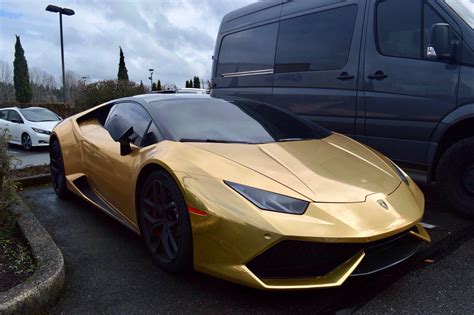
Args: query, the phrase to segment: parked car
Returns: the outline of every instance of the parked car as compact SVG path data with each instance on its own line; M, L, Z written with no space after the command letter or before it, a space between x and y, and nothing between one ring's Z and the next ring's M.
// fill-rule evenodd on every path
M72 191L142 236L155 262L166 271L177 272L193 266L196 270L252 287L271 290L317 288L341 285L350 275L364 275L387 268L408 258L431 239L421 223L424 211L424 197L417 185L400 169L383 155L345 136L331 132L305 119L275 107L247 100L211 98L207 95L172 95L148 94L108 102L66 119L54 128L51 140L51 169L53 188L60 198Z
M166 90L156 91L152 91L152 93L163 94L209 94L208 90L204 89L196 88L178 88L180 89L172 90Z
M212 97L239 96L275 105L305 117L332 130L343 133L371 146L407 167L426 171L428 181L436 181L446 201L461 214L474 217L474 6L472 1L460 0L317 0L301 1L258 2L230 13L223 18L216 42L212 74Z
M61 118L49 109L38 107L21 108L13 107L8 108L0 108L0 131L8 130L10 136L9 143L21 145L23 149L28 150L36 146L48 146L51 132L54 127L61 119Z

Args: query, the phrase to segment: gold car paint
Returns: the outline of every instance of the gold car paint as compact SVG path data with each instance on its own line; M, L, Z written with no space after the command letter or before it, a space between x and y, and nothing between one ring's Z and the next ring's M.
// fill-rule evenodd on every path
M125 217L134 231L138 232L135 208L136 182L141 170L148 165L160 165L173 175L181 190L188 206L204 211L207 215L190 214L193 232L194 266L196 270L207 273L238 283L264 289L297 289L333 286L340 285L363 259L363 252L357 255L325 276L311 279L283 279L265 280L259 279L246 268L245 264L262 252L284 239L318 242L367 242L390 236L416 225L420 232L413 235L428 241L429 236L419 224L423 214L424 202L423 194L410 178L408 186L400 181L391 165L362 145L341 135L333 134L323 140L316 140L254 145L180 143L167 140L145 148L134 147L132 153L126 156L120 156L118 143L114 142L106 130L94 119L77 123L77 115L65 120L54 129L53 133L60 141L68 183L68 188L83 197L71 181L85 173L94 190L114 207L118 216ZM293 215L261 210L224 183L224 179L311 202L304 215ZM389 206L388 211L377 204L377 199L383 199ZM245 160L246 155L256 154L255 160ZM301 160L295 161L287 152L297 155ZM312 171L315 175L314 182L308 178ZM313 183L320 180L325 181L324 186ZM276 169L282 171L281 176L275 173ZM339 181L343 189L336 187ZM341 202L346 198L351 202Z

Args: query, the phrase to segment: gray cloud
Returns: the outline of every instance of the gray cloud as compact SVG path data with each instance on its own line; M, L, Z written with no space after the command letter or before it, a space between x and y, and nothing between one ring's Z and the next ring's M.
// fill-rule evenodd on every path
M210 77L211 62L216 36L221 18L228 12L256 1L254 0L157 0L151 1L113 0L81 0L56 2L42 1L0 0L0 59L12 63L14 51L15 34L20 35L23 47L30 67L37 67L54 75L59 79L60 70L59 25L58 16L45 11L45 7L50 3L75 9L76 15L63 17L66 69L71 70L82 76L89 76L92 80L111 79L116 78L118 67L118 46L123 47L130 80L148 82L148 68L155 68L154 79L159 78L162 83L174 83L182 87L186 80L196 75L206 79Z

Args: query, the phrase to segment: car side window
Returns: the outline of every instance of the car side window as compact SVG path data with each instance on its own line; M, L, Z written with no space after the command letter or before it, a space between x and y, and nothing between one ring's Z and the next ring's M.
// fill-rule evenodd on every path
M133 144L142 147L158 142L160 136L156 135L149 135L150 126L154 125L154 124L150 116L146 111L140 104L134 103L120 103L115 105L110 111L104 126L108 130L108 123L111 117L118 115L122 117L126 120L130 122L133 128L133 133L130 138Z
M381 0L377 3L376 12L376 19L377 37L376 39L379 52L384 55L396 57L419 59L426 59L426 48L429 42L429 38L432 25L436 23L446 23L435 11L432 7L423 0Z
M273 23L267 25L256 27L227 35L223 38L220 49L217 68L217 74L220 75L229 73L249 71L273 69L273 66L276 42L276 38L278 30L278 23Z
M23 123L23 119L21 117L19 113L14 110L10 110L9 112L8 119L10 122Z
M7 120L7 110L0 110L0 119L5 120Z
M342 7L288 19L280 22L280 27L278 37L275 66L275 73L342 69L346 64L349 56L352 39L357 13L357 5L350 5Z

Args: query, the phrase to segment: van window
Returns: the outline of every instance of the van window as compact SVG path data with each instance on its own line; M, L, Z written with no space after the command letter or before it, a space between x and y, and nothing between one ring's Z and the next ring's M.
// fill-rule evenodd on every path
M281 21L280 24L275 65L275 72L315 71L320 70L335 70L343 68L347 62L349 54L357 12L357 5L351 5L343 7L315 13Z
M275 52L276 39L278 28L278 23L270 24L230 34L225 36L222 41L218 60L217 73L219 75L227 73L239 72L256 70L273 69L273 64Z
M431 6L427 4L422 0L381 0L377 6L377 38L378 48L381 54L389 56L420 59L425 57L426 48L429 42L430 31L433 24L445 22L434 10Z

